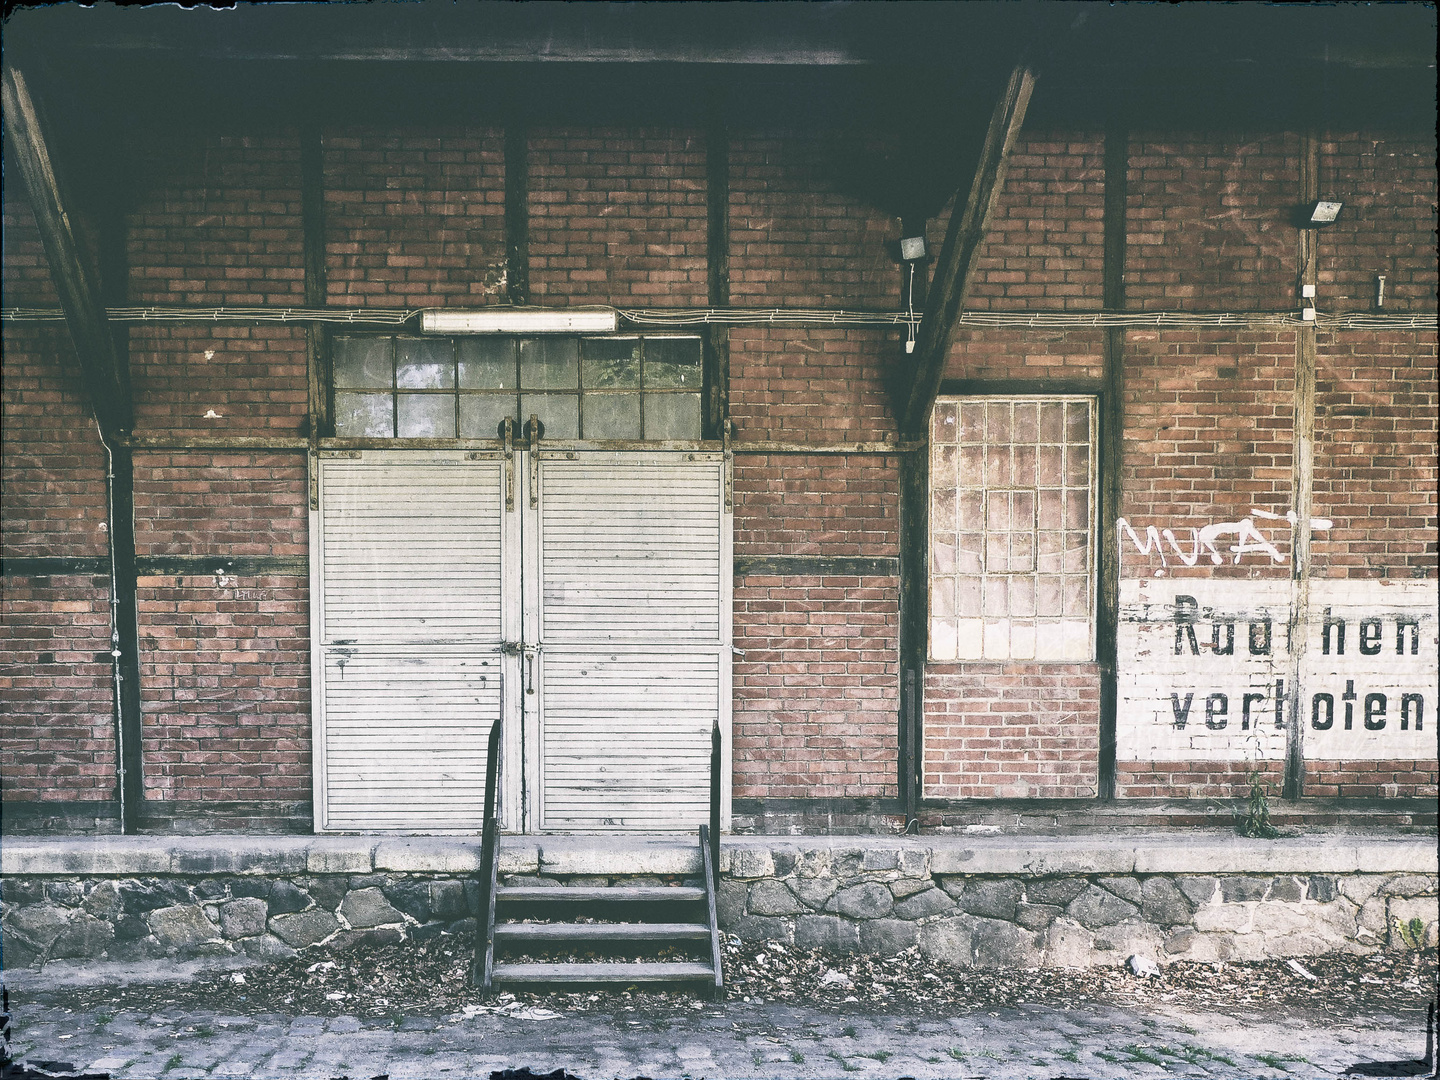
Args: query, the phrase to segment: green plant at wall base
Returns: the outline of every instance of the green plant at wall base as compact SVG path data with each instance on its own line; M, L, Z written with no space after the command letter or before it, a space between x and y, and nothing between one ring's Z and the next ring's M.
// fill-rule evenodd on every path
M1425 939L1425 925L1422 919L1415 917L1406 922L1396 917L1393 921L1395 932L1407 949L1419 951L1423 948Z
M1272 839L1279 835L1278 830L1271 824L1268 800L1268 785L1264 782L1258 769L1252 769L1249 773L1250 788L1245 813L1240 823L1239 830L1242 835L1247 837Z

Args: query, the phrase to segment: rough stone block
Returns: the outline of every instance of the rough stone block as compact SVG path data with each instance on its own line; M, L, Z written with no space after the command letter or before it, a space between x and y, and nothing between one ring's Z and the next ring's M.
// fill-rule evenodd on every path
M1084 891L1089 883L1083 878L1067 877L1046 879L1025 882L1025 892L1026 900L1031 903L1065 907Z
M350 892L341 903L339 913L353 929L363 929L404 922L404 916L388 901L380 888L372 887Z
M456 880L438 880L430 883L430 908L433 917L447 921L464 917L467 913L464 896L464 883Z
M800 913L804 908L784 883L774 880L761 880L753 883L749 888L748 907L749 914L761 916L786 916Z
M290 914L303 911L311 906L311 895L288 881L281 880L275 882L272 887L268 901L270 915Z
M940 889L932 888L898 901L894 906L893 913L897 918L904 920L915 920L951 911L956 908L956 903Z
M831 853L831 863L835 876L843 882L852 880L860 876L863 871L865 849L848 847L834 849Z
M7 913L4 923L7 948L10 937L17 935L41 951L48 947L58 936L72 916L72 911L46 903L17 909Z
M70 920L53 942L49 954L50 959L88 959L97 958L109 948L115 937L113 924L83 913Z
M419 923L429 922L431 915L431 889L429 881L407 878L403 878L388 883L381 889L385 896L394 907Z
M1179 931L1166 938L1162 947L1164 952L1169 955L1183 954L1190 950L1200 935L1195 930L1186 928Z
M1161 926L1175 926L1189 923L1193 913L1192 907L1184 894L1173 881L1165 877L1152 877L1144 880L1140 890L1141 912L1146 922Z
M802 903L815 910L823 910L832 905L831 900L840 885L833 877L801 877L794 880L794 889Z
M264 899L268 898L273 884L269 879L258 877L229 877L222 879L231 896L236 898L247 897Z
M746 941L779 941L790 943L794 941L794 925L792 920L785 918L746 915L737 920L732 926L727 927L728 931L734 933Z
M42 957L44 950L33 946L17 936L7 935L4 942L4 957L6 969L13 971L32 966Z
M328 944L330 948L341 951L360 946L379 946L396 944L405 939L405 934L402 929L394 927L376 927L359 930L343 931L335 936Z
M310 895L316 906L334 912L349 890L347 876L336 874L334 875L322 875L298 879L296 884Z
M980 917L1013 921L1022 893L1020 882L1010 879L993 880L973 880L968 883L963 894L955 900L961 910Z
M931 878L917 878L903 877L886 883L896 900L901 900L907 897L935 887Z
M975 919L971 934L974 964L977 968L992 969L1031 968L1040 966L1043 956L1034 932L1027 931L1011 922L987 918Z
M126 914L116 919L114 923L116 937L117 941L126 942L142 939L150 935L149 925L145 919L138 915L130 915Z
M0 880L0 897L5 903L20 906L40 903L44 898L44 882L32 879L5 878Z
M219 912L220 923L223 935L230 940L249 937L264 933L267 920L267 906L264 900L257 898L238 898L220 907Z
M745 913L748 890L743 882L722 879L719 883L716 892L717 917L720 924L727 928L734 925Z
M1117 924L1139 913L1136 906L1096 886L1090 885L1066 907L1066 914L1088 928L1096 929Z
M193 889L196 898L203 901L214 901L226 898L228 894L226 886L222 879L207 877L195 882Z
M1337 882L1340 892L1347 898L1357 905L1363 905L1374 896L1386 879L1377 875L1363 874L1365 875L1348 875L1338 878Z
M1288 876L1276 876L1271 883L1266 898L1271 901L1292 902L1299 902L1303 894L1303 889L1301 883L1296 877Z
M953 899L958 899L964 892L967 886L967 879L960 876L935 876L935 883L948 895Z
M296 950L285 944L277 938L269 934L264 934L243 940L240 945L246 955L253 959L267 962L280 961L292 958L297 955Z
M795 866L797 857L795 852L790 850L772 850L771 854L777 878L784 878L791 874Z
M1216 892L1218 885L1218 879L1212 876L1194 876L1182 875L1175 879L1176 885L1196 908L1213 902L1216 898Z
M907 847L900 850L898 870L907 878L918 879L928 881L931 876L931 853L928 848L920 847Z
M1094 966L1094 948L1093 937L1091 932L1074 921L1061 916L1051 923L1046 935L1046 965L1054 967L1084 969Z
M883 917L891 912L894 906L894 901L890 892L885 886L875 882L865 882L839 891L835 898L835 907L841 914L854 919L873 919Z
M306 853L306 869L310 874L364 873L374 869L373 852L376 845L375 840L361 837L316 837L311 841Z
M900 860L900 852L892 848L871 848L865 850L862 860L861 869L866 872L888 871L898 869Z
M1021 902L1016 909L1015 921L1021 926L1030 930L1042 930L1048 927L1060 913L1062 909L1054 905L1042 904L1033 904Z
M1401 927L1408 927L1412 919L1419 919L1424 928L1419 936L1421 947L1428 949L1436 948L1437 934L1440 930L1440 914L1437 910L1437 900L1434 896L1424 897L1405 897L1391 896L1388 901L1389 936L1388 944L1391 949L1410 949L1415 947L1415 943Z
M866 953L883 956L894 956L918 944L918 928L915 923L894 919L877 919L864 922L859 926L859 937L862 950Z
M271 918L269 924L271 931L279 938L292 948L301 949L320 942L339 930L339 923L333 916L323 911L313 910L300 913L279 915Z
M1138 879L1131 877L1100 877L1097 882L1101 887L1130 903L1137 905L1141 903L1141 885Z
M937 919L919 926L919 946L923 955L934 963L952 967L965 968L973 966L972 940L971 933L973 920L962 916Z
M1272 879L1261 877L1236 875L1220 878L1220 886L1223 902L1231 903L1263 900Z
M68 907L77 907L82 903L84 895L83 885L79 881L61 880L47 882L45 886L45 893L50 900L57 904Z
M1415 874L1403 874L1390 878L1384 882L1379 891L1386 895L1407 897L1420 896L1435 896L1437 891L1437 878Z
M188 887L178 882L153 882L121 881L118 887L123 909L127 914L142 915L160 908L188 903L194 898Z
M1332 902L1336 896L1336 882L1334 878L1326 876L1313 876L1308 879L1306 887L1306 898L1322 903Z
M202 943L220 939L220 930L208 920L200 907L193 905L179 905L151 911L146 918L152 933L160 944L167 948L192 949Z
M797 850L794 872L797 877L831 877L833 868L830 850L823 848Z
M858 926L848 920L828 915L802 915L795 918L794 943L804 948L817 948L840 952L856 952L859 948Z

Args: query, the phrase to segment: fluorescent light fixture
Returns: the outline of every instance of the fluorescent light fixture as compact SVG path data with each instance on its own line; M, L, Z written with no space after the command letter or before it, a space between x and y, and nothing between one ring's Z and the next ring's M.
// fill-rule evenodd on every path
M535 334L558 333L614 333L618 326L618 313L613 309L580 308L576 309L519 309L498 307L491 309L465 310L430 310L421 313L421 329L423 333L446 334Z

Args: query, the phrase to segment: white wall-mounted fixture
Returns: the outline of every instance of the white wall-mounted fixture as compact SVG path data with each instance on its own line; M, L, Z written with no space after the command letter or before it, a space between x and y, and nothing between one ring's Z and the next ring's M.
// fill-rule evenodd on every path
M570 309L521 309L497 307L492 309L458 310L429 310L421 313L421 329L423 333L446 334L491 334L614 333L618 327L618 313L613 309L582 308Z
M1315 228L1322 228L1334 223L1340 214L1344 204L1340 201L1334 200L1320 199L1303 207L1301 217L1301 227Z
M902 261L911 262L925 258L927 253L925 238L921 236L900 239L900 253Z
M1376 309L1383 309L1385 302L1386 282L1387 278L1385 274L1377 274L1376 279Z

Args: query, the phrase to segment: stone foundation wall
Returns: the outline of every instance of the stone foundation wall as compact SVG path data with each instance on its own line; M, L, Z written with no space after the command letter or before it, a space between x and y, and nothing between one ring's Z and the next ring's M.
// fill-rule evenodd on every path
M1175 960L1244 960L1436 946L1440 922L1435 849L1431 838L1380 841L1338 836L1267 842L1220 836L1126 838L753 838L726 840L717 905L722 929L740 936L843 951L894 954L914 947L936 964L983 968L1112 966L1137 953L1163 964ZM474 930L478 845L468 840L357 837L221 838L120 837L91 842L7 840L0 894L5 968L40 967L52 961L124 961L213 957L260 961ZM698 849L684 841L581 837L507 838L499 869L506 884L697 884Z

